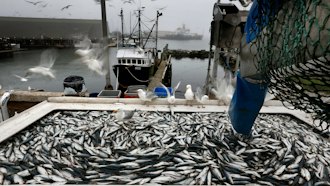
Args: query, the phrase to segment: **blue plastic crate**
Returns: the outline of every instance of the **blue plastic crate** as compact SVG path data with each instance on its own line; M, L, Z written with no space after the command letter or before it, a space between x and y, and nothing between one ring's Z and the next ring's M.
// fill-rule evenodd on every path
M154 88L154 94L159 97L163 98L167 97L167 92L164 87L158 87ZM173 91L171 87L167 87L171 95L173 95Z

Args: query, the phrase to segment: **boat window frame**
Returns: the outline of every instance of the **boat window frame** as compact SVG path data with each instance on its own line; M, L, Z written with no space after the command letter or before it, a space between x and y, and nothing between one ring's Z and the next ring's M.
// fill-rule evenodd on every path
M133 65L136 64L137 64L137 63L136 59L131 59L131 61Z

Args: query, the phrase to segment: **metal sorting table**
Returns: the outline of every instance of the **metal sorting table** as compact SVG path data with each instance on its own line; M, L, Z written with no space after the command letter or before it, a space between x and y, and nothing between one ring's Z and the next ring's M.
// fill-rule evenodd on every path
M330 140L319 136L312 130L312 121L309 115L302 112L285 108L279 102L273 101L265 103L252 134L252 138L247 138L234 134L231 128L226 113L229 107L218 105L218 101L210 100L204 105L197 104L187 105L185 100L179 98L174 105L168 105L166 99L158 99L147 105L138 99L59 97L53 97L11 118L0 124L0 182L8 184L17 184L28 183L33 184L56 183L81 184L143 184L147 183L162 184L243 184L254 183L264 185L289 184L329 184L330 146ZM110 113L116 109L137 110L136 121L116 121ZM70 123L75 115L83 118L79 124ZM61 121L60 116L71 119L69 123ZM267 115L284 115L273 120ZM94 121L88 119L99 116L103 118ZM158 118L159 113L165 114ZM33 144L31 148L25 146ZM59 130L62 126L67 128Z

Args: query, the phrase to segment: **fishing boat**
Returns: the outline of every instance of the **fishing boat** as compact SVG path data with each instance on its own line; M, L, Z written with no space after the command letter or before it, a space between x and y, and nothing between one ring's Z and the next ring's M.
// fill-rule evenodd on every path
M163 39L174 40L201 40L203 36L203 35L195 33L191 33L190 30L191 29L186 28L185 24L183 24L182 27L178 27L175 32L162 32L159 37L159 38Z
M150 78L153 74L155 66L155 57L156 53L155 49L145 49L132 43L131 46L121 47L123 48L118 49L117 54L117 64L113 66L113 69L117 79L118 84L117 85L117 89L127 89L128 86L133 85L148 85Z
M166 74L165 79L159 79L168 86L170 86L171 78L171 71L167 71L166 69L171 68L171 64L169 56L165 55L165 51L161 54L162 58L159 58L159 52L157 48L157 37L155 38L156 42L156 46L150 47L149 43L152 29L146 38L142 36L141 23L141 11L139 8L138 13L138 26L139 24L138 34L136 35L131 34L129 38L125 39L123 31L122 29L122 39L120 44L118 44L118 48L116 57L117 59L116 63L113 66L113 70L116 76L116 83L115 90L121 90L121 92L125 92L129 86L139 86L144 85L148 87L155 74L158 70L165 70L164 73ZM157 18L153 28L158 27L158 17L162 14L157 11ZM168 68L164 69L159 68L162 61L166 61L167 65L164 65ZM123 17L123 13L121 10L121 17Z

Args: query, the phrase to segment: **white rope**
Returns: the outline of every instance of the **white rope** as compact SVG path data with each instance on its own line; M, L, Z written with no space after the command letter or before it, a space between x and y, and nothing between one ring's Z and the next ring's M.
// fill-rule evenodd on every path
M127 68L126 66L126 69L135 80L143 83L149 82L149 80L141 80L134 76L135 75L131 73L128 66Z

